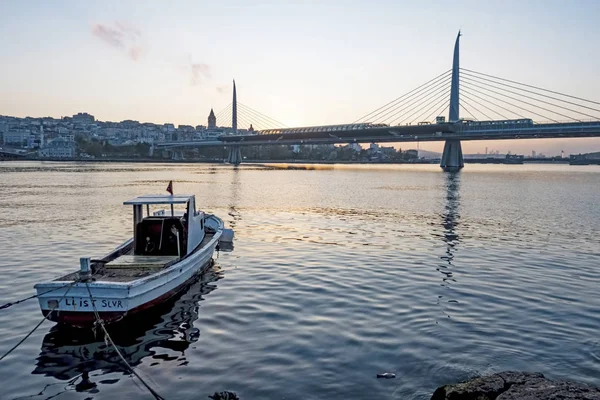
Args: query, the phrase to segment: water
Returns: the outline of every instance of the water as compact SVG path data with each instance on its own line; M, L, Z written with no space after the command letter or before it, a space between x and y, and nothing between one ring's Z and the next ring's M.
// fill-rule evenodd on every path
M0 162L0 299L11 300L31 295L33 284L77 268L79 256L103 254L130 235L130 209L121 205L123 200L148 192L163 193L169 179L173 179L176 193L196 193L199 206L222 217L236 231L235 252L220 254L213 268L181 297L113 336L128 360L147 381L168 399L200 399L220 390L234 390L244 399L427 399L437 386L481 374L510 369L539 371L552 378L569 378L600 386L600 277L597 271L600 263L600 167L592 166L517 165L513 166L469 165L458 175L443 174L437 166L319 166L306 170L245 165L236 170L228 166L199 164L121 164ZM59 399L151 398L106 345L101 335L66 331L46 321L22 346L0 364L0 398ZM36 301L31 301L0 311L0 353L4 352L42 319ZM76 391L84 371L97 386L87 391ZM382 372L395 372L396 379L375 379Z

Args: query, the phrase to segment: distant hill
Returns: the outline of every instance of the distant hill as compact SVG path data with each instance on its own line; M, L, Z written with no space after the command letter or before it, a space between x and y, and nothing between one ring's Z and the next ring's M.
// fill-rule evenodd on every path
M440 159L441 157L441 153L437 152L430 151L418 149L418 156L419 158L432 159Z

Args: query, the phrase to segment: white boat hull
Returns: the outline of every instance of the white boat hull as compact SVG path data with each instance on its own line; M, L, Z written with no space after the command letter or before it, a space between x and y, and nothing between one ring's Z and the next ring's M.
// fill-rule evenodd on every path
M35 286L38 296L39 303L43 314L53 321L65 323L75 326L89 326L95 322L95 310L106 323L116 322L127 316L147 309L172 297L191 283L198 274L202 273L211 262L214 251L223 232L223 224L221 220L213 216L219 226L211 239L195 252L167 267L151 275L126 282L93 281L83 282L55 281L40 283Z

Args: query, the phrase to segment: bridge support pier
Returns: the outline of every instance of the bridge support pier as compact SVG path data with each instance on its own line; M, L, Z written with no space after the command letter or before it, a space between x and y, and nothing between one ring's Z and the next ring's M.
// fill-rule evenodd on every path
M226 161L226 162L237 166L237 165L241 164L242 160L241 151L240 146L228 146L228 155Z
M440 166L445 171L457 171L464 167L464 163L461 145L461 142L458 140L446 140Z
M171 159L174 160L184 160L183 151L181 150L173 150L171 154Z

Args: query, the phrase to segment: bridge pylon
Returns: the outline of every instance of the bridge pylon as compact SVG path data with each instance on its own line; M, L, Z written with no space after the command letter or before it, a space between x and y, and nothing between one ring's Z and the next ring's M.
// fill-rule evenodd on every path
M242 163L242 159L240 146L228 146L228 155L226 161L228 163L236 166Z
M454 48L453 62L451 84L450 104L449 109L449 122L459 122L459 109L460 105L459 98L459 43L461 34L459 30L456 40ZM445 171L457 171L464 167L464 163L461 144L460 140L447 140L445 144L440 166Z

